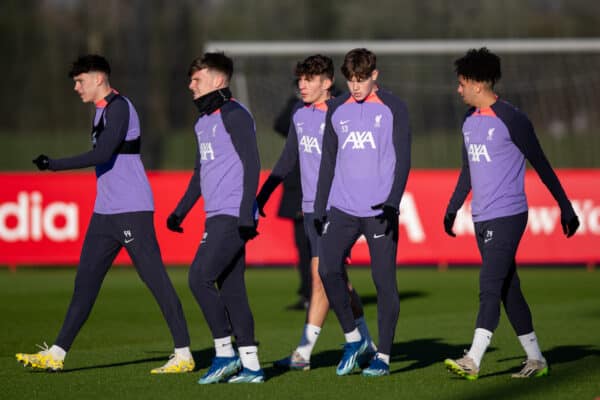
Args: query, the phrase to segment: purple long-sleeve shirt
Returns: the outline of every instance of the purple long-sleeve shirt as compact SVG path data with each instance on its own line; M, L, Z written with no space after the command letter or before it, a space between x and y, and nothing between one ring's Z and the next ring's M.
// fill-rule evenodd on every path
M175 214L185 217L201 195L203 196L206 216L225 215L239 217L239 225L253 226L255 218L255 197L259 179L260 167L254 121L249 111L237 101L230 100L213 113L201 116L194 126L197 142L196 167L187 189L175 210Z
M356 217L369 217L378 215L382 212L371 208L376 205L384 204L398 209L406 184L410 168L410 155L411 137L407 107L402 100L385 90L379 89L360 102L355 101L348 93L329 101L324 133L322 158L320 166L315 205L315 215L320 218L325 215L327 204Z
M506 101L498 100L490 107L485 109L471 108L467 113L462 126L463 140L463 166L454 192L448 205L447 212L454 213L460 208L469 192L473 190L472 215L475 222L519 214L528 210L528 206L524 188L525 158L529 161L558 203L564 218L569 219L575 215L570 202L555 173L543 152L531 123L525 114Z
M140 127L138 115L130 100L114 91L96 104L93 126L102 126L96 134L93 149L85 153L72 157L49 160L49 169L56 171L82 168L94 166L96 171L97 181L97 191L94 209L94 213L109 214L154 210L153 195L139 154L120 154L119 149L124 141L132 141L140 137Z
M270 175L270 179L275 179L278 184L292 171L298 161L300 165L300 169L302 192L302 211L311 214L314 210L314 202L316 194L316 186L322 151L322 142L325 124L325 119L327 108L326 103L306 104L300 101L293 107L290 127L284 148ZM268 188L269 192L275 189L275 185Z

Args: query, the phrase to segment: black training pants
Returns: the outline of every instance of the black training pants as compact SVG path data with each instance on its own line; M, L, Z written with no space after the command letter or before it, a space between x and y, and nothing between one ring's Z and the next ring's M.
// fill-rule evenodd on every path
M153 294L169 327L176 348L189 346L190 342L187 326L180 302L162 261L160 250L155 234L152 211L115 214L93 214L84 241L76 275L73 295L62 327L55 344L68 351L79 331L87 319L95 302L105 276L121 248L125 247L140 277Z
M400 306L396 278L396 256L398 240L397 224L391 233L385 234L386 224L374 217L355 217L332 207L328 214L328 224L320 245L319 266L319 271L328 299L345 333L351 332L356 326L350 303L350 298L345 277L345 270L344 259L361 233L365 235L369 249L371 260L371 273L377 292L377 300L379 339L378 347L380 352L384 354L390 354L399 313Z

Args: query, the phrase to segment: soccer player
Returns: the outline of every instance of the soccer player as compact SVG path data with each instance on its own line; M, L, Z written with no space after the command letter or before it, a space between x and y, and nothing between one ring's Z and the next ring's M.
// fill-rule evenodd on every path
M482 259L479 282L480 288L480 302L473 341L470 350L461 358L444 360L447 368L460 376L470 380L478 379L481 361L499 321L501 302L527 356L521 371L511 376L515 378L541 377L548 374L548 364L541 352L533 326L531 312L522 292L516 268L515 255L528 220L528 207L524 188L525 158L529 161L558 203L561 211L561 224L566 237L572 237L579 225L579 221L567 196L541 148L531 123L524 113L497 95L494 90L494 85L501 77L500 58L485 48L471 50L454 62L458 81L458 93L469 107L462 124L463 146L462 156L463 164L456 187L448 205L444 219L444 228L447 234L454 237L453 224L457 213L471 189L473 196L471 207L477 243Z
M208 371L198 380L201 385L227 380L231 383L259 383L264 381L264 374L259 363L254 335L254 322L248 301L244 279L246 242L258 234L254 205L260 170L259 158L253 117L243 105L233 99L228 86L233 72L233 61L223 53L205 53L202 57L195 59L189 68L190 88L200 115L194 127L197 141L196 166L188 187L176 208L167 219L167 227L174 232L183 232L180 225L199 197L203 195L206 218L203 238L189 271L189 285L203 312L213 336L216 354ZM236 337L239 353L239 358L235 353L231 340L232 333Z
M72 157L56 159L41 154L33 161L40 170L60 171L95 166L97 181L97 194L94 209L84 241L75 280L74 293L61 329L53 346L35 354L16 354L17 360L36 369L62 370L65 356L92 309L104 278L117 254L124 247L131 258L139 275L155 297L166 320L175 344L174 356L163 366L152 370L151 373L171 373L188 372L194 370L194 361L189 347L190 341L186 323L179 299L165 270L156 238L153 220L154 208L152 192L140 156L140 126L137 113L131 101L112 88L109 81L110 67L106 59L98 55L86 55L76 59L68 75L75 81L74 89L85 103L94 103L96 107L91 136L93 150Z
M293 223L294 233L294 239L299 261L297 265L297 271L299 272L300 284L297 292L299 296L297 301L286 308L296 310L304 310L308 309L311 295L311 261L310 244L304 228L304 216L302 210L302 196L300 168L297 162L293 169L283 180L283 189L278 212L279 217L289 220ZM299 100L298 96L295 92L288 99L274 120L273 129L284 138L287 138L289 130L291 115L294 107Z
M262 187L257 197L259 212L265 217L263 209L273 191L293 170L298 160L300 164L302 195L302 208L306 233L309 239L311 252L312 290L302 337L298 346L291 356L275 362L276 367L294 370L309 370L311 354L316 343L329 309L329 303L318 272L318 249L320 240L314 229L314 203L319 166L321 159L322 138L324 132L327 107L326 101L331 97L330 92L334 76L333 62L330 58L320 55L313 55L298 63L295 69L301 101L297 101L292 110L291 123L284 149L270 176ZM371 355L377 350L372 342L363 315L362 305L358 296L344 275L351 297L355 322L362 334L368 339Z
M376 55L364 48L356 48L346 54L341 70L347 81L349 92L328 102L322 153L314 210L314 223L318 234L322 236L319 252L319 271L328 299L340 322L346 341L342 358L336 371L339 376L349 374L355 366L357 359L368 347L367 340L356 327L345 277L344 256L362 233L366 238L372 262L371 270L377 293L379 340L378 351L362 374L366 376L388 375L391 349L399 312L399 298L396 279L396 256L398 240L398 211L410 168L410 151L411 139L407 107L399 98L377 85Z

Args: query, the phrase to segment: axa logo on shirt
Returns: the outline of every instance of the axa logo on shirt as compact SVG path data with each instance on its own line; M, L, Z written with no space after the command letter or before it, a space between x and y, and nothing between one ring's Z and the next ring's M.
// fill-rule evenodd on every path
M313 153L313 148L317 154L321 154L321 151L319 147L319 144L316 138L311 136L303 135L300 141L300 145L303 146L303 151L306 153Z
M200 145L200 152L201 160L204 161L210 160L214 160L215 157L211 142L201 142Z
M342 146L342 149L345 149L348 144L352 144L351 149L356 150L362 150L368 148L365 146L369 145L372 149L376 149L376 146L373 135L371 131L351 131L345 140Z
M37 191L29 192L18 192L16 202L11 201L0 203L0 239L7 242L28 241L40 241L44 237L56 242L73 241L77 240L79 235L79 209L77 203L52 202L44 205L41 193Z
M471 161L476 162L480 162L481 160L481 156L482 158L482 155L486 162L491 162L491 159L488 152L487 148L485 144L474 144L470 143L468 149L468 154L470 157Z

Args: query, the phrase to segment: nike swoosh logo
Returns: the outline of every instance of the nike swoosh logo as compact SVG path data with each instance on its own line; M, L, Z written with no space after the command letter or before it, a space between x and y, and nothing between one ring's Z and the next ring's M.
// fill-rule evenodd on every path
M377 239L385 236L385 234L379 234L381 235L374 234L373 237L375 239Z
M340 121L340 124L343 125L348 123L352 120L343 120L345 121Z
M126 244L130 243L130 242L134 241L134 238L130 238L132 239L125 239L124 242Z

